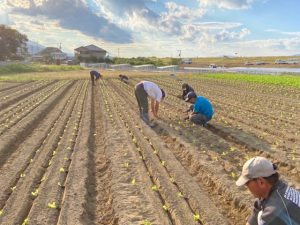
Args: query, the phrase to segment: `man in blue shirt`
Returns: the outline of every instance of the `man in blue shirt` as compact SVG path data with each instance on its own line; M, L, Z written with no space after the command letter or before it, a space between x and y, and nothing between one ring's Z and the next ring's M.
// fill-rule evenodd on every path
M214 112L214 110L210 101L206 98L202 96L197 96L194 91L187 93L185 100L187 102L194 104L193 110L189 115L189 120L194 123L203 126L205 126L207 122L211 120L213 116Z
M92 83L92 85L95 85L94 81L99 79L101 76L102 75L98 72L94 70L92 70L91 72L90 70L90 75Z

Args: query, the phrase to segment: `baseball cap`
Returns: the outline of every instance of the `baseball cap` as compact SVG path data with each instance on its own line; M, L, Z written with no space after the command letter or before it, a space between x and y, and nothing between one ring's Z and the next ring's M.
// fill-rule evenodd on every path
M263 157L258 156L248 160L243 166L242 173L241 175L236 182L236 186L241 186L245 185L248 181L255 178L264 177L268 177L276 173L277 172L275 168L277 168L270 161Z
M185 98L185 100L187 103L190 99L195 98L197 97L195 93L195 92L192 91L188 93Z

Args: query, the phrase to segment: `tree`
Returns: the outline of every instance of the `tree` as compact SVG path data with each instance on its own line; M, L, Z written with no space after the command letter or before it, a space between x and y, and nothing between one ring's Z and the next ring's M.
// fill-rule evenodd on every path
M4 25L0 25L0 60L21 58L26 52L27 54L26 42L28 41L27 36L20 33L16 30L8 27Z

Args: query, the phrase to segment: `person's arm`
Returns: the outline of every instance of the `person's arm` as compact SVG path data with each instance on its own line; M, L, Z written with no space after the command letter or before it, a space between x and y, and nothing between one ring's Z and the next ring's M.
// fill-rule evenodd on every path
M157 118L158 117L157 113L158 113L159 106L159 102L153 99L151 99L151 111L153 114L153 116Z
M155 101L155 117L158 118L159 102L157 101Z

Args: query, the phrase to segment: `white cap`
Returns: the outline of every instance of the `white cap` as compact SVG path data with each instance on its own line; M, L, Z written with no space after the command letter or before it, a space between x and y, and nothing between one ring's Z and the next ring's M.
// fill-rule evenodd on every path
M276 173L276 170L273 165L270 161L263 157L258 156L248 160L244 165L242 170L242 174L236 182L237 187L238 186L242 186L246 184L249 180L256 178L263 177L268 177Z

